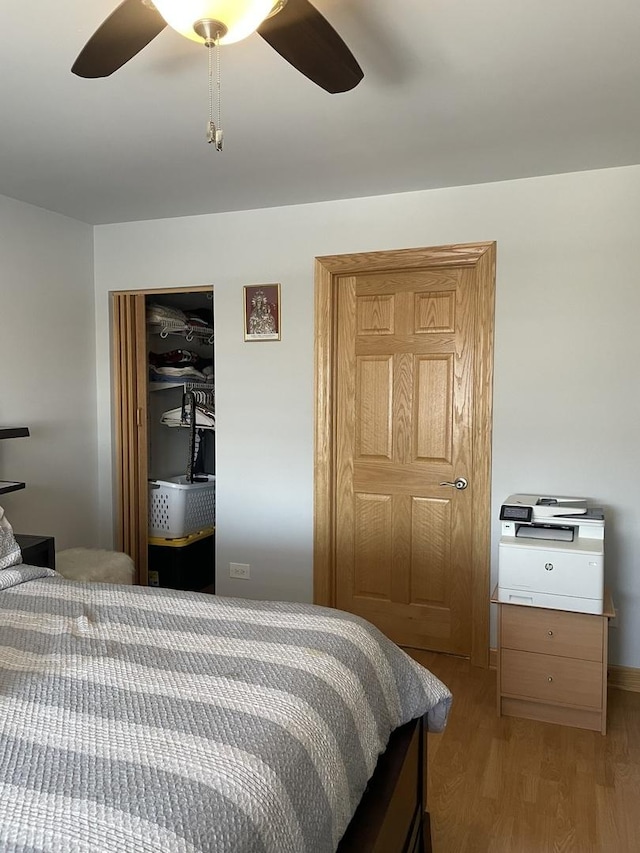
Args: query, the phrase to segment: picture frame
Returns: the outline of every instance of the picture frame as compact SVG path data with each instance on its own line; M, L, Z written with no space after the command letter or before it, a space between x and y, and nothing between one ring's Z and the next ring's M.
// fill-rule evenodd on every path
M263 341L279 341L281 337L281 313L280 284L275 282L270 284L248 285L243 287L244 305L244 342Z

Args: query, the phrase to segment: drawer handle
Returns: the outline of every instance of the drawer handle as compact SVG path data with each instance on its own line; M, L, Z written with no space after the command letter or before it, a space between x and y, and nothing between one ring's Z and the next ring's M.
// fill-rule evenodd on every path
M554 630L549 630L548 632L548 636L552 637L554 632L552 631Z
M548 677L548 681L549 683L553 682L553 677L551 676Z

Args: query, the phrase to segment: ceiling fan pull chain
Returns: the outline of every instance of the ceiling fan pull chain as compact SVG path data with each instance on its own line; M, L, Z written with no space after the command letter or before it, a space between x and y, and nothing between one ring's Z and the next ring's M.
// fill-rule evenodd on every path
M209 119L207 127L207 141L214 144L217 151L222 151L223 145L223 132L220 126L221 120L221 84L220 61L220 32L217 32L215 40L209 37L205 38L205 44L208 49L209 95ZM217 111L218 123L216 124L213 118L213 103L214 99L213 92L213 71L212 52L214 48L216 53L217 101Z
M217 128L215 132L215 145L217 151L222 151L224 138L223 137L223 131L221 127L221 81L220 58L220 32L218 32L216 36L216 52L217 74Z
M208 78L209 100L209 120L207 124L207 140L209 144L215 142L216 128L213 118L213 78L212 55L213 41L210 39L206 39L205 44L208 54Z

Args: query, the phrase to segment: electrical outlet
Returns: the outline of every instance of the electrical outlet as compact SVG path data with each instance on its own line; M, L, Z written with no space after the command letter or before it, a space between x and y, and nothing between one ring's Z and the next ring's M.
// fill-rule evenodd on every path
M250 568L251 568L249 564L244 564L231 562L229 565L229 577L235 578L250 579Z

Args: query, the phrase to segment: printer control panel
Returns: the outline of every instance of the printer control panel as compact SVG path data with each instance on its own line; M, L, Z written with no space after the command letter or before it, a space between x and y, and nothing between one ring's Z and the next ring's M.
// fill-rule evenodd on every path
M509 520L525 522L529 522L532 520L533 510L533 506L522 506L505 504L501 506L500 516L500 520L510 521Z

